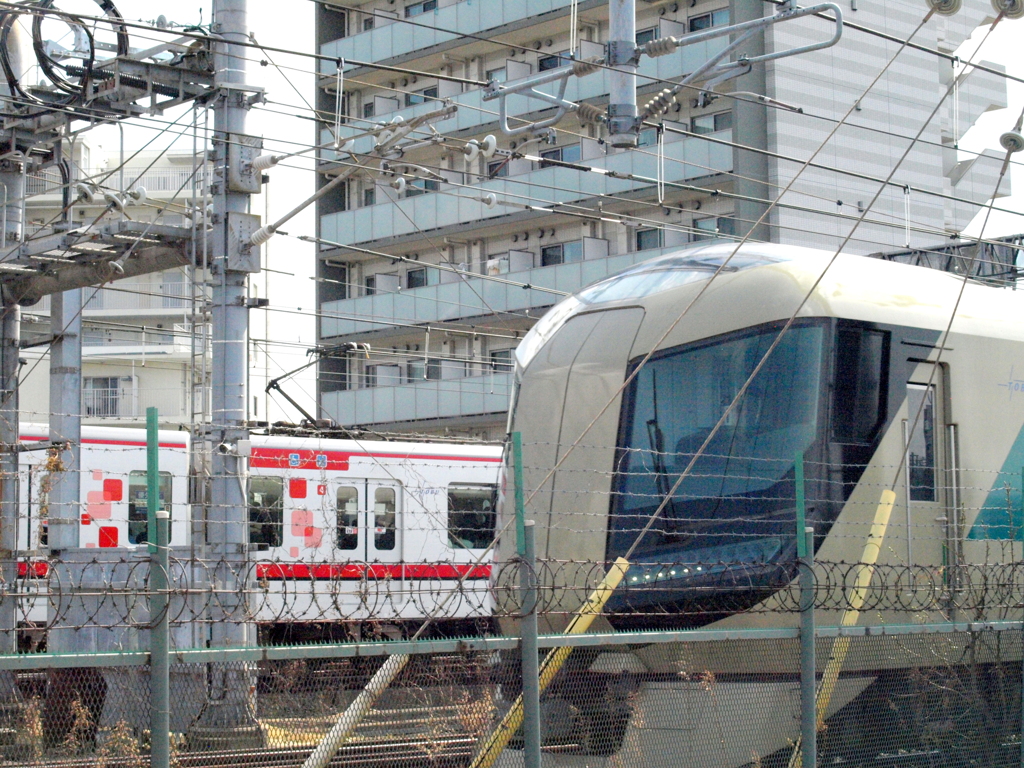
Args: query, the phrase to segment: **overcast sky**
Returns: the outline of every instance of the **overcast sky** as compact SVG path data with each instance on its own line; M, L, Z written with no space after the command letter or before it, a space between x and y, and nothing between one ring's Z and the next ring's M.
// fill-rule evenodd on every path
M252 337L271 338L294 346L272 346L269 358L257 357L253 369L261 372L266 364L270 377L305 363L304 347L315 342L313 272L315 255L314 246L278 235L268 243L268 267L278 271L265 273L254 280L254 294L269 297L275 312L252 311ZM250 112L249 131L263 134L268 151L295 151L295 142L312 143L315 131L308 112L288 108L303 105L303 98L312 103L314 61L310 59L274 53L271 58L284 71L250 61L248 75L250 83L264 87L271 105ZM313 51L313 3L306 0L292 0L286 3L250 0L249 26L259 42L272 47L304 51ZM263 215L268 205L271 221L314 190L310 159L297 159L272 170L268 198L253 199L253 210ZM1011 127L1024 105L1024 85L1008 81L1009 108L985 114L961 139L961 148L974 151L990 148L1002 154L997 137ZM159 3L148 0L114 0L126 19L151 21L161 12L171 21L186 24L207 23L210 18L209 3ZM1020 54L1024 21L1002 22L987 42L979 58L1003 64L1011 74L1024 78L1024 58ZM1024 232L1024 215L992 214L984 234L989 237ZM1014 195L1000 199L1000 206L1024 213L1024 156L1023 152L1010 180ZM296 378L289 392L312 410L314 388L311 373ZM312 205L285 227L290 234L316 234ZM128 128L125 133L126 149L133 149L153 137L152 129ZM298 415L285 403L271 402L271 419L298 420ZM117 129L106 128L98 133L107 151L118 152ZM258 418L266 418L261 385L252 389L260 398ZM966 232L977 235L981 214ZM971 55L971 40L961 50L962 57ZM159 138L153 147L166 147L167 137ZM252 59L263 58L252 50ZM133 47L146 45L133 40ZM982 36L975 32L974 43Z

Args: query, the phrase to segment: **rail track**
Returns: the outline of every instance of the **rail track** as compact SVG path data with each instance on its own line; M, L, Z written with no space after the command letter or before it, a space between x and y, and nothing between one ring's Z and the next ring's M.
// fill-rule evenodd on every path
M425 766L431 768L457 768L467 764L477 745L476 739L468 737L455 737L429 741L412 739L376 744L360 744L343 747L329 764L334 768L393 766ZM310 748L272 748L272 749L182 752L175 753L171 763L179 768L285 768L300 767L312 751ZM95 768L98 757L93 755L73 758L7 761L0 761L0 766L18 766L22 768ZM104 768L148 768L151 762L148 755L103 758Z

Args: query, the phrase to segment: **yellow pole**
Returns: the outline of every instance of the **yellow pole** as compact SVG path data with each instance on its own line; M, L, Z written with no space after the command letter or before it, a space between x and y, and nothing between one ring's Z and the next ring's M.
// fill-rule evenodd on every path
M616 560L602 581L578 611L563 633L568 635L585 633L602 610L625 575L629 567L629 562L621 557ZM470 768L491 768L523 721L523 700L520 694L502 720L487 738L471 765ZM572 650L571 645L551 649L542 663L539 672L540 691L543 692L563 665Z
M866 600L871 581L887 528L896 496L892 490L883 490L879 504L859 563L853 591L849 600L849 605L839 624L843 627L855 625L859 619L860 610ZM821 731L830 701L834 693L839 674L849 650L851 637L840 636L835 641L825 669L817 696L817 706L816 728ZM789 768L802 768L802 751L799 739L789 762Z

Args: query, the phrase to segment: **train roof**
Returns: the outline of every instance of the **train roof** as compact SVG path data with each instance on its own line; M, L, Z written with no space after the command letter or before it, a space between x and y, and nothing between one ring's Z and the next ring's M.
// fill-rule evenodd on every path
M646 313L633 350L650 349L649 343L662 348L743 328L797 317L835 317L944 331L956 306L952 332L1024 341L1024 330L1019 320L1024 310L1024 295L1008 287L987 284L950 273L868 257L777 244L716 244L662 255L594 283L554 306L534 327L515 352L521 370L527 367L541 347L574 316L597 311L640 307ZM667 325L686 313L680 327L658 342ZM725 263L711 286L705 285Z
M81 427L83 442L88 443L125 446L126 447L145 447L147 439L146 429L120 427L86 426ZM159 447L187 449L189 441L189 433L175 430L158 430ZM22 423L19 429L22 440L49 440L49 428L47 424L31 423Z

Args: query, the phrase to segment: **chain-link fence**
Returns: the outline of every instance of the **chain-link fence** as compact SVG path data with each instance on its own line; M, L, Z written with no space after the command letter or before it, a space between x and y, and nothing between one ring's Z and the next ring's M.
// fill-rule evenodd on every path
M461 640L400 641L179 653L170 673L172 766L301 766L389 659L408 653L408 662L325 765L394 766L522 765L523 737L517 729L493 764L480 760L482 751L524 688L518 639L493 637ZM801 746L800 635L796 628L615 633L541 637L541 650L570 646L574 649L540 697L543 766L644 767L792 766ZM1007 766L1021 763L1021 632L1019 622L819 628L816 640L818 766ZM27 654L1 660L0 766L140 766L149 765L149 654L65 657Z

